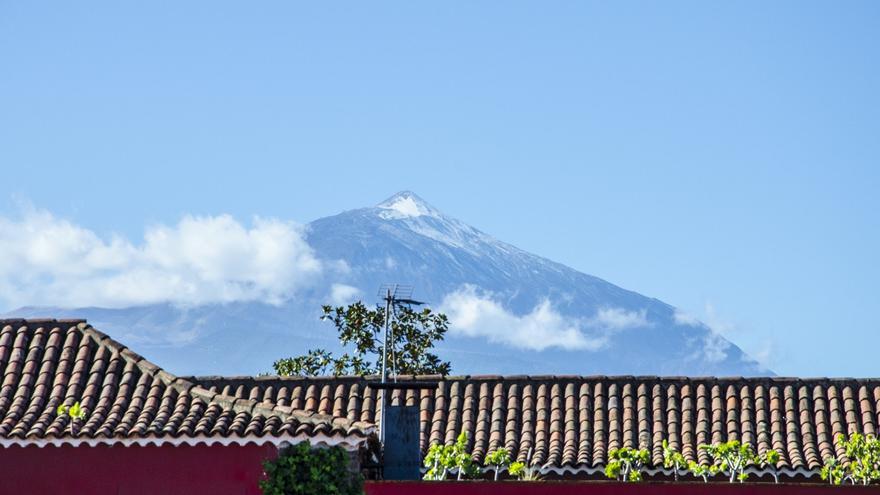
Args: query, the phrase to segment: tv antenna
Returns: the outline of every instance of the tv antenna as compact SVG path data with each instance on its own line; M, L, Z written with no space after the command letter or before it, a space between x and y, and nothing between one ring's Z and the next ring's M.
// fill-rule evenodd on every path
M393 330L391 326L391 318L397 307L404 306L419 306L426 303L412 299L413 290L413 286L409 285L393 284L384 284L380 286L377 296L385 303L385 317L383 333L383 348L381 374L381 383L387 383L387 355L389 351L389 344L393 339ZM392 354L392 370L395 382L397 381L396 362L394 358L394 350L392 346L391 352Z
M385 304L385 316L383 334L383 346L381 372L382 396L381 405L380 440L384 445L385 435L385 415L387 400L387 390L384 386L387 382L387 357L389 350L389 342L393 342L393 330L391 326L391 318L396 309L401 306L409 307L422 305L425 303L412 299L413 286L397 284L381 284L377 295ZM392 369L394 382L397 383L396 357L392 346L391 350L392 356Z

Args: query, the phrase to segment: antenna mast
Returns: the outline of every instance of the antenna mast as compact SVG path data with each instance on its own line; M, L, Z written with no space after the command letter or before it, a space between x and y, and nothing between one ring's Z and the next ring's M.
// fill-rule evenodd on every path
M391 324L392 313L397 306L404 305L410 306L425 304L422 302L412 299L413 286L396 284L384 284L379 288L378 295L385 304L385 316L383 336L383 346L381 370L381 384L387 384L387 357L389 350L389 345L392 345L393 339ZM382 388L380 432L380 440L384 445L385 435L385 413L387 401L386 390L388 389ZM397 382L397 369L395 363L392 362L394 382ZM394 353L393 347L391 350L393 357Z

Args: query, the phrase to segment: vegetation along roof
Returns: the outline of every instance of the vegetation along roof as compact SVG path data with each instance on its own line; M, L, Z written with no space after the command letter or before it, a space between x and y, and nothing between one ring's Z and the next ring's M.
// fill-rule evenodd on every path
M877 435L880 424L880 379L715 378L606 376L478 376L456 377L399 377L400 381L435 381L436 388L391 391L391 404L418 405L421 413L421 448L423 455L433 443L451 444L461 431L466 431L473 458L480 463L491 450L506 446L515 460L525 461L532 451L531 461L544 475L564 477L600 476L612 449L622 447L646 448L651 454L648 474L672 474L663 468L663 439L690 460L709 464L708 456L698 445L737 440L751 444L760 454L772 448L780 452L779 475L790 478L816 477L826 457L846 458L837 435L857 433ZM354 447L376 434L380 391L369 386L377 377L176 377L80 320L0 319L0 446L19 445L78 444L283 443L303 440ZM57 412L59 405L70 406L78 402L87 413L80 421ZM769 475L769 469L750 468L751 474Z
M645 448L650 452L649 474L672 474L663 468L663 439L690 460L709 464L709 457L698 445L737 440L751 444L759 454L775 448L780 454L779 475L790 478L815 478L826 457L844 459L845 451L836 438L840 434L863 433L877 435L880 409L880 380L842 379L633 377L527 376L481 376L459 377L419 376L400 380L437 380L434 390L400 390L393 392L392 403L418 405L421 411L421 449L424 456L431 444L451 444L462 429L467 432L474 459L482 463L485 456L496 448L507 447L515 460L525 461L531 449L533 462L546 475L566 477L600 476L611 449L622 447ZM194 379L208 389L227 395L370 423L377 422L377 391L366 385L377 378L240 377L236 378L206 377ZM771 476L768 469L750 468L751 474Z

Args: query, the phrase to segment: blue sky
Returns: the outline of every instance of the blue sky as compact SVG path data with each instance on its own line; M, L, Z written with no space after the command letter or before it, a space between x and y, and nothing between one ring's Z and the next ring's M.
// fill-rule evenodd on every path
M15 219L26 203L108 238L116 234L137 241L149 225L174 223L186 214L292 219L302 223L347 209L374 204L401 189L411 189L443 211L508 242L699 315L782 375L877 375L880 230L880 90L880 4L873 2L467 2L233 3L211 2L0 2L0 167L4 183L0 214Z

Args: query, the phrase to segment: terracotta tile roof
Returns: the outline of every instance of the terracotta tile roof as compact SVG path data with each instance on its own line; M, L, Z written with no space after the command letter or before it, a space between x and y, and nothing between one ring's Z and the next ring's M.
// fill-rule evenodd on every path
M3 373L0 388L0 445L60 443L183 443L199 441L230 443L247 440L280 441L307 438L328 443L356 444L373 433L373 425L296 409L284 404L263 403L216 393L188 380L172 375L90 326L83 320L36 320L0 319L0 369ZM56 411L60 404L70 405L79 401L88 415L74 426L68 416L57 416Z
M706 454L698 449L699 444L735 439L750 443L760 453L772 448L781 453L780 472L783 476L815 476L826 457L845 455L835 440L837 434L859 432L877 435L880 418L880 380L837 379L633 377L520 376L479 376L471 377L414 377L401 379L438 380L437 389L396 391L391 402L421 406L421 446L423 455L431 443L451 443L462 429L467 430L476 461L498 447L510 448L513 458L523 461L533 448L533 463L543 467L543 472L563 475L600 473L611 448L628 446L649 449L653 466L650 472L662 471L662 439L666 439L688 459L709 462ZM366 386L376 378L201 377L194 380L218 393L371 423L377 421L378 392Z

